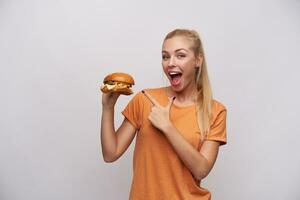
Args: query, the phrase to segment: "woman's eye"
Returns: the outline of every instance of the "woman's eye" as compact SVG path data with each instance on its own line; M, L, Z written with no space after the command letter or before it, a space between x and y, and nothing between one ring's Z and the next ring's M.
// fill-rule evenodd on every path
M179 58L184 58L185 56L186 55L180 54L176 56Z
M164 60L168 59L168 56L163 55L162 58Z

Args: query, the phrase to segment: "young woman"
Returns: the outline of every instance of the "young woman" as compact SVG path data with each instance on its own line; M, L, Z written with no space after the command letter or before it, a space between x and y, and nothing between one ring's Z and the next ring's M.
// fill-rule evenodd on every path
M200 38L196 31L184 29L176 29L165 36L162 48L162 64L163 70L170 82L170 86L143 90L134 96L123 111L124 120L120 127L115 132L114 125L114 107L119 95L114 93L103 94L102 99L103 108L101 126L101 140L103 157L106 162L112 162L118 159L126 150L136 135L136 141L133 160L133 177L129 200L207 200L212 198L209 191L201 186L201 180L207 176L215 163L220 145L226 144L226 110L225 106L213 98L208 76L204 52Z

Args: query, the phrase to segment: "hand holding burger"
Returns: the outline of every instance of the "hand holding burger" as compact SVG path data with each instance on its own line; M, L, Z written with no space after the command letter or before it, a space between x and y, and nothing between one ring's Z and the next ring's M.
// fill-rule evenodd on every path
M120 72L116 72L108 75L105 77L103 82L104 84L105 85L101 86L101 91L104 93L110 93L110 92L122 94L126 95L130 95L133 94L132 87L135 83L134 84L134 80L132 76L128 74Z

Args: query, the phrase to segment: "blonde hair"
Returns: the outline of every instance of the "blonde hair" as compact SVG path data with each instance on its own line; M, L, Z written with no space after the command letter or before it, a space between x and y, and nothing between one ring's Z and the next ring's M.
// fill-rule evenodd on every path
M204 141L207 135L210 130L210 121L211 115L212 99L213 99L212 95L212 91L208 75L207 66L205 57L202 43L198 33L196 31L187 29L175 29L166 35L164 41L173 37L178 36L183 36L192 41L192 45L191 48L194 53L196 58L201 55L203 59L201 66L198 67L195 73L195 78L197 90L196 107L197 105L197 119L198 125L200 129L201 135L201 140Z

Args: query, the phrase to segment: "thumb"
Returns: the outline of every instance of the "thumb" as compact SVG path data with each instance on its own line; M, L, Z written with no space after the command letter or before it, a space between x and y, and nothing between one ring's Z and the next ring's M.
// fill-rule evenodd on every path
M170 99L167 107L170 112L171 107L173 103L176 98L175 96L171 98Z

